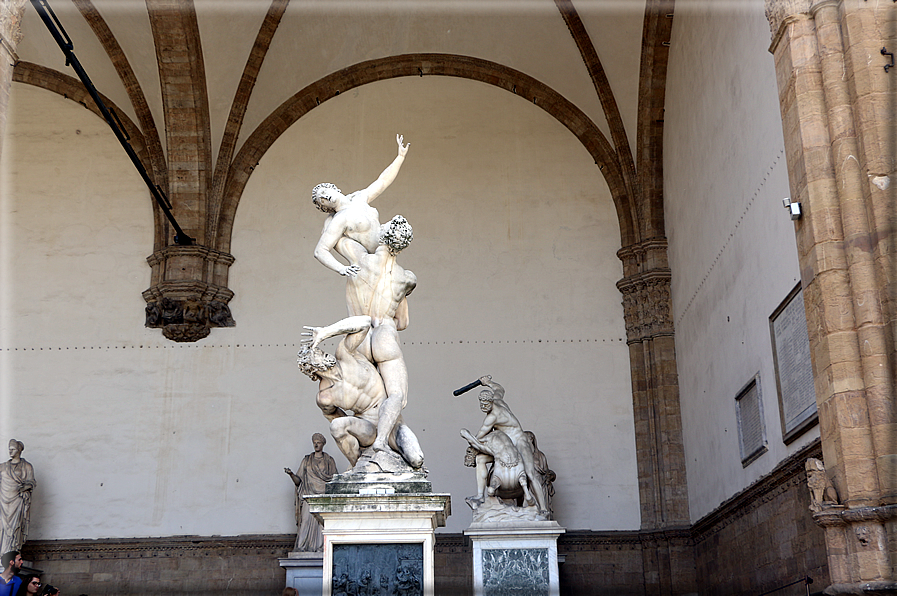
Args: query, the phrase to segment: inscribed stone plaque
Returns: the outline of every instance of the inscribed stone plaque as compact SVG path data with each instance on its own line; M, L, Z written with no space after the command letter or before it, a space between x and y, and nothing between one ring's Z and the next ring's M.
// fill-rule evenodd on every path
M745 467L766 451L766 438L760 389L759 376L756 376L739 394L736 398L736 404L739 438L742 463Z
M524 549L511 549L483 549L482 554L483 582L483 596L548 596L550 584L549 573L549 550L544 548Z
M333 567L332 596L381 595L423 596L423 543L365 544L338 544L333 544Z
M784 443L789 443L818 421L817 410L804 303L799 284L770 318L774 360L783 437Z

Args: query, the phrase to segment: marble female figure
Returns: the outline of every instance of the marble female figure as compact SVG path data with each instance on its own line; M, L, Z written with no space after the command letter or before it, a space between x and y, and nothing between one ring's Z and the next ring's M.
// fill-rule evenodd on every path
M322 450L326 440L322 434L315 433L312 438L315 451L305 456L294 474L288 467L283 470L289 475L296 486L298 533L294 551L319 552L323 550L324 543L322 529L320 524L309 511L306 501L302 498L302 494L324 494L326 483L330 481L337 472L336 464L332 457Z
M0 465L0 552L19 550L26 539L29 525L32 491L36 484L33 468L31 464L21 457L24 447L22 442L12 439L9 443L9 450L10 460Z

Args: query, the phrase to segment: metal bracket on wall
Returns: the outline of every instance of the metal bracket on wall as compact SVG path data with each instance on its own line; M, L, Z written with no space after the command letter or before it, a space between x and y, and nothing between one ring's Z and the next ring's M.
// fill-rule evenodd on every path
M890 68L894 67L894 56L893 52L887 52L886 47L882 47L881 52L882 56L890 56L890 63L883 66L886 73L889 72Z

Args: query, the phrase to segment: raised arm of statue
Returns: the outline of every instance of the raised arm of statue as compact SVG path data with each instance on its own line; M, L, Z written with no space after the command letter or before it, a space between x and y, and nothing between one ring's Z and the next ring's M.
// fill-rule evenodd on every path
M395 179L403 163L409 147L411 143L403 144L403 136L397 134L398 154L394 160L380 175L377 180L365 189L357 192L356 194L364 198L368 204L378 197L384 191L388 188Z
M496 399L504 399L505 391L503 387L499 384L491 380L491 375L486 375L479 379L482 384L492 390Z
M371 317L366 315L360 315L347 318L324 327L317 327L303 326L310 331L302 333L308 339L302 339L303 343L310 343L310 348L314 350L323 340L340 335L347 335L344 345L350 351L355 351L364 339L371 327Z

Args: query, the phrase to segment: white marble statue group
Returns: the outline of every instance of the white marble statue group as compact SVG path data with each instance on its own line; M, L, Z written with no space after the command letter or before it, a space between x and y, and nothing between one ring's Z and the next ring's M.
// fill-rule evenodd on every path
M460 434L469 444L464 464L477 469L477 493L465 500L474 512L474 522L531 521L546 521L551 519L550 500L554 493L553 485L556 475L548 466L546 457L538 448L534 432L524 430L505 400L505 390L489 376L483 376L475 383L457 392L456 395L476 385L485 387L479 394L480 409L486 414L482 425L475 436L463 428Z
M313 255L322 265L346 278L346 301L349 317L323 327L306 326L304 345L297 358L300 370L319 384L316 402L329 422L331 434L357 474L380 473L424 472L424 455L414 434L401 419L408 397L408 374L398 335L409 323L407 298L418 283L414 274L397 264L397 256L413 239L412 228L401 214L381 226L378 211L370 204L395 180L410 146L397 134L398 155L371 186L347 195L331 183L318 184L312 191L313 204L328 215ZM553 475L531 432L524 430L504 400L504 388L484 377L464 390L483 384L479 402L487 417L476 436L463 429L462 435L470 444L466 463L477 468L477 495L466 499L474 510L474 521L496 518L549 520ZM332 355L319 348L323 340L341 337Z
M397 134L398 156L369 187L346 195L331 183L318 184L312 191L312 202L327 215L321 236L314 251L315 258L326 267L346 278L346 299L349 317L323 327L307 327L305 345L297 357L300 370L319 384L317 404L330 422L330 433L356 473L419 471L423 469L424 456L416 437L403 421L401 413L408 399L408 375L398 335L409 323L407 299L416 285L416 276L396 263L397 256L413 240L412 228L401 214L381 226L377 210L370 205L396 178L410 146ZM333 354L324 353L319 346L324 340L340 336L340 340ZM335 255L342 257L347 264L342 264Z

